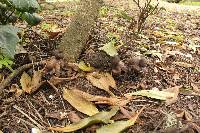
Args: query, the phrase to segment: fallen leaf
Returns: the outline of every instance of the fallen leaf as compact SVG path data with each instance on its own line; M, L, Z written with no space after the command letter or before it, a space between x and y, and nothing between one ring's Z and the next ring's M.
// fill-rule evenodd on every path
M31 91L31 85L32 85L31 81L32 83L31 78L26 72L24 72L21 77L20 81L23 92L24 91L28 93L32 92Z
M148 97L161 100L165 100L173 98L175 94L171 92L168 92L156 90L140 90L142 91L138 91L131 93L126 94L126 96L128 96L139 95Z
M75 93L80 95L87 100L93 102L95 102L95 104L107 104L113 106L124 106L129 102L130 102L131 99L130 99L123 97L106 97L94 95L92 95L88 93L81 91L77 89L76 89L71 90Z
M192 89L193 87L194 92L199 93L200 93L200 89L199 88L196 84L192 83L191 82Z
M112 111L106 112L100 112L90 117L83 119L76 123L69 125L68 125L65 127L49 127L48 129L50 130L64 132L72 132L86 127L97 123L109 123L111 122L110 118L111 120L111 117L115 115L119 109L118 107L114 107L110 110Z
M139 115L142 111L144 108L143 108L137 113L136 114L136 115L129 120L125 121L118 121L108 125L102 127L96 130L96 133L121 133L122 131L135 124L135 122L137 119Z
M177 110L175 111L177 118L182 118L187 121L192 121L192 116L188 111L184 110Z
M80 121L82 119L73 111L72 113L72 111L68 113L68 118L71 122L75 123Z
M58 110L54 112L45 112L45 117L48 118L52 118L56 119L61 120L68 118L68 113L62 110Z
M92 72L94 73L89 73L86 75L86 79L92 83L93 85L94 86L100 89L102 89L106 91L111 95L114 96L114 94L108 89L111 87L115 89L116 89L116 83L113 77L108 73L104 73Z
M68 101L71 105L79 111L90 116L91 116L99 112L98 110L93 103L90 102L76 93L75 93L71 90L68 89L64 89L63 94L63 98Z
M80 61L78 65L79 69L81 69L83 71L89 72L94 70L94 67L88 66L86 65L84 61Z
M41 86L42 82L41 80L42 76L42 70L38 70L40 71L35 71L34 70L32 79L26 72L23 73L20 80L21 86L23 91L30 94L30 93L34 92Z
M167 100L165 101L167 105L169 105L175 103L177 101L180 88L183 86L181 85L182 86L177 86L169 88L163 91L169 92L174 94L172 98L165 99Z
M173 62L173 64L174 64L181 67L189 68L193 67L193 65L188 63L182 62Z
M111 41L107 43L102 47L98 49L101 50L105 51L108 55L113 56L114 56L118 55L117 48L115 45L116 41L115 43L115 40L111 40Z

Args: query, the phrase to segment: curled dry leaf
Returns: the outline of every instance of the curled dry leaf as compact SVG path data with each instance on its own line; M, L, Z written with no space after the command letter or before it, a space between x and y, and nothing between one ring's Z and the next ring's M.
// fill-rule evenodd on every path
M115 89L116 89L116 83L113 77L108 73L104 73L92 72L94 73L89 73L86 75L86 79L92 83L93 85L94 86L100 89L102 89L109 93L110 95L114 96L114 94L108 89L111 87Z
M22 95L23 91L22 88L21 90L17 84L12 84L10 88L10 92L14 92L16 97L18 97Z
M110 110L112 111L106 112L100 112L90 117L83 119L76 123L69 125L68 125L65 127L50 127L47 129L51 130L63 132L72 132L86 127L97 123L109 123L111 122L110 118L111 120L111 117L115 115L119 109L118 107L114 107Z
M134 125L139 115L143 110L145 108L142 108L139 112L135 114L132 118L126 121L118 121L108 125L102 127L96 130L96 133L120 133L124 130L133 125Z
M23 91L30 94L30 93L34 92L41 86L42 82L41 80L42 76L42 70L38 70L40 71L35 71L34 70L32 79L25 71L22 75L20 81L22 88Z
M77 89L73 89L72 91L77 94L81 95L81 96L89 101L95 102L95 104L107 104L113 106L124 106L129 102L130 102L131 99L130 99L123 97L106 97L94 95L92 95L88 93L81 91Z
M91 116L99 112L97 108L96 109L95 105L79 95L80 94L75 93L71 90L67 89L64 89L63 94L63 98L68 101L71 105L79 111L90 116Z

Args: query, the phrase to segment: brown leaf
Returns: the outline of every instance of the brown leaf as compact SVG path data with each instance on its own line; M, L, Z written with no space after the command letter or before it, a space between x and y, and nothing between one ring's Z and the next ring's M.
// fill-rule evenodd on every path
M14 92L16 97L18 97L22 95L23 91L22 88L21 90L17 84L12 84L9 91L12 92Z
M32 83L31 78L26 72L24 72L21 77L20 81L23 92L24 91L28 93L30 93L32 88L31 87Z
M179 118L183 118L183 119L188 121L192 121L192 115L188 112L185 110L176 110L175 113L176 111L176 116Z
M49 112L45 113L45 117L48 118L52 118L56 119L61 120L68 118L68 116L67 112L60 110L59 110L55 112Z
M99 112L97 108L96 109L95 105L79 95L80 94L75 93L71 90L67 89L64 89L63 96L64 99L68 101L71 105L79 111L90 116L91 116Z
M68 118L71 122L75 123L80 121L82 119L73 111L72 113L72 111L68 113Z
M130 103L130 99L123 97L106 97L94 95L92 95L88 93L81 91L77 89L73 89L72 91L77 94L81 95L81 96L89 101L95 102L95 104L107 104L113 106L125 106L129 101Z
M102 89L106 91L111 95L114 96L114 94L108 89L111 87L115 89L116 89L116 83L113 77L108 73L104 73L92 72L94 73L89 73L86 75L86 79L90 81L94 86L100 89Z
M192 89L193 87L194 92L199 93L200 93L200 89L199 88L195 83L191 83Z
M178 98L179 91L182 86L181 84L181 86L177 86L166 89L165 91L168 92L174 93L174 96L173 97L168 99L165 101L167 105L168 105L172 104L176 102Z
M34 70L32 79L25 71L22 75L20 81L22 88L23 91L30 94L30 93L34 92L40 87L43 82L41 81L42 75L42 70L38 70L40 71L35 71Z

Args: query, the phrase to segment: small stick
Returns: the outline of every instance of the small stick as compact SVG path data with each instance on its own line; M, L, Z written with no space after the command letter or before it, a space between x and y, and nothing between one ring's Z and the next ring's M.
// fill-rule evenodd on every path
M37 125L38 128L43 129L44 129L44 127L40 125L40 124L30 117L30 116L20 109L21 108L16 105L14 105L13 108L14 108L24 115L25 116L32 122L36 125Z

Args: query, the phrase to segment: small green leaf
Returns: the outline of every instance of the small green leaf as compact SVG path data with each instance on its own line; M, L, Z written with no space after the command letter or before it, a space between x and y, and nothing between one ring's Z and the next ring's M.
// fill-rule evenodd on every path
M115 45L116 41L115 43L115 40L111 40L111 41L104 45L103 47L102 47L98 49L101 50L105 51L108 55L113 56L119 55L118 54L117 49Z
M111 117L115 115L119 109L118 107L113 107L111 111L107 112L100 112L90 117L83 119L76 123L69 125L68 125L65 127L49 127L48 129L50 130L64 132L71 132L84 128L93 124L100 123L108 123L113 122L109 119L111 119Z
M38 15L35 13L31 14L27 12L23 13L21 17L23 21L24 19L29 25L33 26L37 25L42 21L42 17Z
M79 69L82 69L80 70L88 72L94 70L94 68L86 65L84 61L80 61L78 65Z

